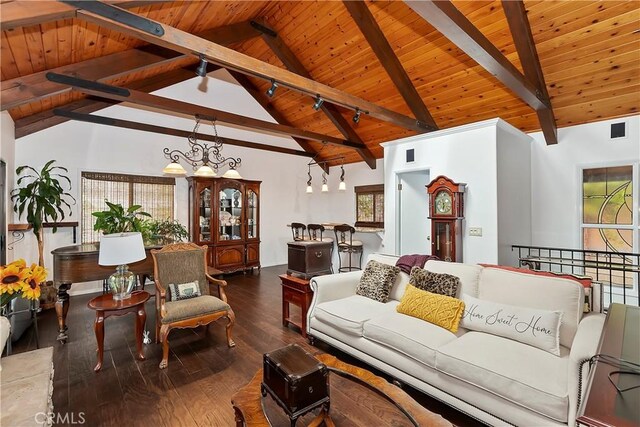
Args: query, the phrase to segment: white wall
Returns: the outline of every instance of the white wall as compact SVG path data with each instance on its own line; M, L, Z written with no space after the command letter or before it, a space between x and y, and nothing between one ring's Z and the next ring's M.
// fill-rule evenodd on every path
M512 244L531 245L531 145L532 139L518 130L509 126L497 126L497 197L498 205L497 209L498 231L498 264L518 266L518 252L511 249ZM473 240L478 237L469 237Z
M12 203L10 197L11 191L13 188L13 177L15 169L15 127L12 119L8 112L4 111L0 113L0 159L6 163L6 167L5 206L0 207L6 214L6 225L12 222ZM8 232L5 225L4 235L7 237L7 243L11 243L14 239ZM7 262L13 261L11 252L7 250Z
M417 170L429 170L431 180L440 175L445 175L457 182L467 183L467 191L465 198L465 220L463 224L463 261L467 263L498 263L498 240L496 170L496 126L510 126L498 118L490 120L415 136L384 144L385 180L385 231L384 244L387 252L397 254L397 222L396 218L398 173ZM483 237L469 237L466 224L483 229ZM411 148L415 149L415 162L406 163L405 151Z
M627 164L638 164L640 160L640 115L621 119L610 120L558 129L559 143L554 145L547 146L541 132L529 134L534 140L532 147L532 212L532 245L571 248L581 248L580 223L581 189L581 169L585 167L600 167ZM627 121L628 136L624 139L610 140L610 124ZM634 186L634 201L640 199L638 186ZM635 251L639 251L637 237Z
M338 195L339 168L332 168L329 180L332 191L328 194L320 194L319 189L310 197L305 193L308 158L225 145L223 155L241 157L243 163L239 170L243 178L261 180L261 265L267 266L287 263L287 242L291 240L290 230L285 224L298 220L320 222L353 222L355 206L353 185L382 182L382 169L372 172L365 164L345 165L348 190ZM188 143L182 138L71 121L19 139L16 143L15 165L28 164L40 169L49 159L57 159L59 164L67 167L72 181L72 193L78 200L68 220L79 220L80 207L79 192L80 175L82 171L103 171L149 175L159 175L167 162L162 152L163 147L185 149ZM154 92L162 96L178 99L268 121L275 122L243 88L233 81L226 71L220 70L209 75L206 93L199 91L200 77ZM123 104L105 109L95 114L191 130L194 120L132 108ZM218 125L219 136L300 149L298 145L289 138L267 135ZM46 266L52 267L51 249L72 244L71 230L61 228L55 236L47 229L46 242ZM187 224L187 189L186 180L178 178L176 191L177 219ZM34 260L37 253L35 238L28 236L14 250L13 256ZM74 292L99 289L97 282L85 285L73 285ZM202 124L200 132L212 133L211 126ZM320 180L317 166L314 172L314 184Z

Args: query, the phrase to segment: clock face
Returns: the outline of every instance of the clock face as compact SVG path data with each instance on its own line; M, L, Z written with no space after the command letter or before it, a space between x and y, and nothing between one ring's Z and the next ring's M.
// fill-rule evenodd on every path
M441 191L436 194L435 201L435 212L439 215L448 215L452 214L452 200L451 195L445 191Z

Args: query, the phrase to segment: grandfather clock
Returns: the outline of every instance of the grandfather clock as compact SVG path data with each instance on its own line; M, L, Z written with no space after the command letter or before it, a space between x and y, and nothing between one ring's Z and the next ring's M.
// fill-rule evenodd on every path
M429 197L429 211L431 222L431 254L436 256L445 261L462 262L462 221L464 217L464 193L467 185L463 183L456 183L447 177L441 175L437 177L426 186Z

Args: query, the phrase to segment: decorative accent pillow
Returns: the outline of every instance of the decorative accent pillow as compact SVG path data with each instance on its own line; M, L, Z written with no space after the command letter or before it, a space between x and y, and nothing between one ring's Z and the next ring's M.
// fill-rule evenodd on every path
M459 287L460 287L460 280L458 277L448 274L431 272L416 266L411 269L409 284L415 286L416 288L430 292L455 298Z
M397 267L372 260L367 263L356 290L356 294L367 297L376 301L383 303L387 301L390 291L396 277L401 270Z
M478 331L500 336L521 342L541 349L558 356L560 355L559 347L560 331L562 312L514 306L478 299L465 294L461 297L466 307L459 326L471 330Z
M412 285L408 285L399 305L396 308L397 312L421 319L441 327L455 333L457 332L460 320L464 311L465 303L461 300L447 296L433 293L419 289Z
M170 295L170 299L173 301L182 300L196 297L201 296L199 285L199 283L196 279L196 281L179 284L169 284L168 287Z

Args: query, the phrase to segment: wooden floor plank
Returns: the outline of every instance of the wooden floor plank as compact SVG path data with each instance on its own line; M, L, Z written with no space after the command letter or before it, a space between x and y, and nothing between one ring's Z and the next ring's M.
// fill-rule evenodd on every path
M320 351L331 353L345 362L365 367L378 375L383 375L349 356L322 343L311 347L294 326L283 327L281 320L281 287L278 275L285 272L286 266L262 268L261 273L228 275L228 299L236 314L236 324L233 332L236 348L227 348L225 332L226 319L210 324L208 333L202 328L171 331L169 367L163 371L157 367L162 357L161 345L153 343L144 347L145 361L135 360L134 316L109 317L105 322L105 348L103 368L99 373L92 372L96 362L96 345L93 327L95 313L85 306L94 295L72 296L68 318L69 340L65 346L56 342L57 323L54 309L45 311L39 316L40 346L54 346L54 409L56 413L75 413L76 420L81 411L88 425L112 427L137 426L143 427L184 426L234 426L234 414L230 401L233 394L248 382L262 365L262 354L291 343L297 343L312 353ZM408 387L406 391L424 406L461 426L475 426L480 424L460 413ZM368 425L394 425L393 417L376 424L377 420L386 418L384 413L375 413L372 403L363 401L361 397L345 395L340 397L364 417L370 417ZM13 352L17 353L34 349L35 341L27 330L22 338L13 345ZM154 310L155 302L152 297L147 304L147 329L153 333L155 326ZM335 420L338 426L361 425L343 417ZM292 316L299 316L299 310L292 305ZM146 290L153 292L153 286L147 286Z

